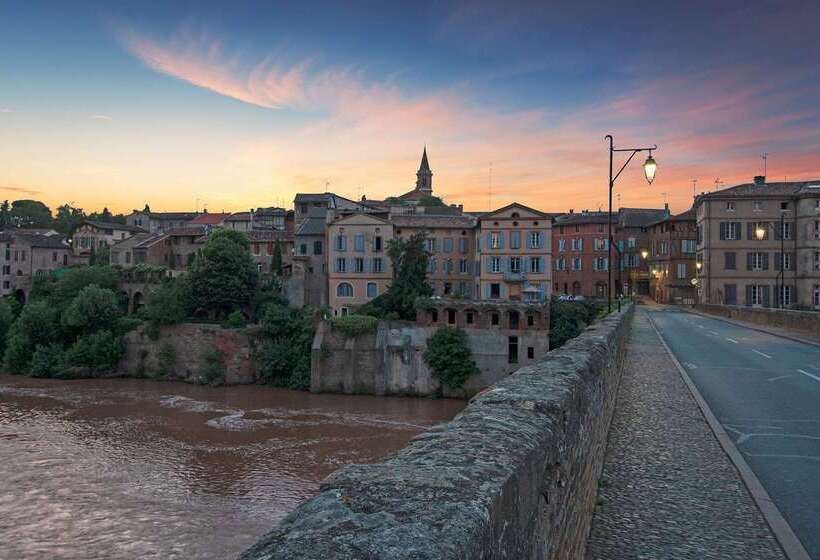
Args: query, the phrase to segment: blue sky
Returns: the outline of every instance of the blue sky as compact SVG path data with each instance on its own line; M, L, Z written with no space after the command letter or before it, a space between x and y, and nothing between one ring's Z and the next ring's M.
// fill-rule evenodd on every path
M105 205L122 211L148 203L154 208L181 209L204 203L210 208L232 210L291 201L295 192L330 189L348 196L386 197L411 189L422 146L427 143L437 194L477 210L516 200L551 211L597 207L605 202L606 154L603 135L613 133L619 145L658 143L659 178L648 188L636 164L617 185L623 206L661 206L666 198L681 212L691 203L692 179L698 178L698 191L712 188L717 177L726 185L749 180L761 171L760 153L768 152L771 179L820 178L819 41L815 38L820 9L809 2L567 3L277 3L11 2L0 3L0 188L2 198L37 197L53 205L68 201L90 209ZM492 196L487 196L492 165Z

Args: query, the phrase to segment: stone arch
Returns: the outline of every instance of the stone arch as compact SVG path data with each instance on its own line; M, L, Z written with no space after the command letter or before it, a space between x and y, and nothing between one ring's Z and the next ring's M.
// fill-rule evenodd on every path
M142 291L135 291L132 296L131 301L132 312L137 312L144 304L144 297Z
M27 299L26 294L24 290L20 288L19 288L14 291L14 296L20 304L25 304Z

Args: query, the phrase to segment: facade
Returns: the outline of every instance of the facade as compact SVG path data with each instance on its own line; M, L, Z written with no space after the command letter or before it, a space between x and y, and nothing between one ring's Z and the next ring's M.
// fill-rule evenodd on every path
M476 280L476 297L485 300L538 301L548 300L552 290L552 258L551 219L549 215L516 203L479 216L476 234L478 276Z
M697 273L696 267L697 233L694 208L683 213L669 217L648 226L650 249L649 263L650 273L650 296L659 303L672 304L695 304Z
M224 227L224 221L232 215L229 213L213 213L205 212L185 224L186 227L193 226L206 228L207 230Z
M608 212L590 212L585 210L578 213L571 211L554 219L552 231L552 247L555 260L553 278L555 293L566 294L591 298L607 298L607 293L609 264L608 259Z
M392 277L392 267L386 252L386 243L394 237L394 226L383 218L363 213L354 213L334 220L328 227L328 245L327 250L329 302L334 315L346 315L354 308L368 302L386 291Z
M72 264L71 249L66 239L55 232L35 232L24 230L9 230L0 232L0 242L3 246L2 261L2 269L0 269L0 296L15 294L22 300L26 300L34 278L45 275Z
M615 242L613 255L614 263L618 272L614 278L617 287L616 294L622 293L626 295L650 295L650 273L647 259L650 252L650 236L648 230L648 226L669 216L668 207L663 209L619 208L616 226L614 234ZM647 257L642 256L647 252Z
M72 245L74 256L80 258L89 258L92 254L123 240L128 238L137 233L143 233L147 231L143 228L126 224L86 220L76 229L73 236Z
M138 233L111 246L109 258L111 265L127 268L131 268L139 264L147 264L165 266L169 266L169 250L170 240L169 235L161 233Z
M714 304L811 309L820 309L820 180L767 183L764 177L756 177L753 183L739 185L711 193L704 193L696 197L697 229L697 259L701 266L698 282L698 300L702 303Z
M183 227L189 222L198 217L199 212L153 212L147 207L143 210L133 210L132 213L126 216L126 225L152 233L167 232L173 229Z
M273 273L273 256L275 252L275 246L278 244L280 248L282 259L282 270L284 275L289 275L291 270L292 257L293 251L293 235L281 230L264 230L256 229L245 233L250 241L251 255L257 267L258 273Z
M325 213L321 210L303 220L294 235L294 249L292 259L292 276L291 283L299 283L298 296L293 298L300 305L307 305L324 306L328 305L328 286L327 247Z
M475 232L477 219L468 215L402 214L389 217L394 229L396 238L408 238L421 232L426 236L425 245L426 251L429 255L427 279L436 296L457 296L469 298L475 297L475 277L476 273L475 256Z

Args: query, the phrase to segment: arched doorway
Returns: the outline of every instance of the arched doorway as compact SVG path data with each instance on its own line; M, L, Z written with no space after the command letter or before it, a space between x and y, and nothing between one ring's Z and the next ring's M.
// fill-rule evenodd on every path
M138 291L133 294L132 299L132 312L136 313L144 304L143 298L143 294Z
M581 286L580 282L576 281L572 283L572 295L576 296L581 295Z

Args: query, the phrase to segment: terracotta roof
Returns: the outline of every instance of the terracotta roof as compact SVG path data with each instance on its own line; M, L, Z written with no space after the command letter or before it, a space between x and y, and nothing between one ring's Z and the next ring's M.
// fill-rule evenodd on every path
M187 223L190 225L216 225L222 222L232 214L228 213L204 213L194 218Z
M137 233L145 232L146 230L142 228L125 224L113 222L107 222L92 220L86 220L82 223L90 225L99 229L112 229L122 231L127 231Z
M189 225L189 226L178 228L174 228L167 232L168 236L176 237L191 236L202 235L206 230L205 226L201 225Z
M390 221L396 227L440 228L473 228L476 224L476 218L466 215L438 215L416 214L402 214L391 216Z
M741 184L714 192L710 193L704 193L697 196L697 200L710 199L716 199L740 197L792 196L805 195L813 195L820 196L820 179L789 182L769 182L761 184L753 183Z
M666 218L669 214L667 210L663 209L629 208L620 208L618 214L617 223L619 227L644 227L650 224L655 223Z

